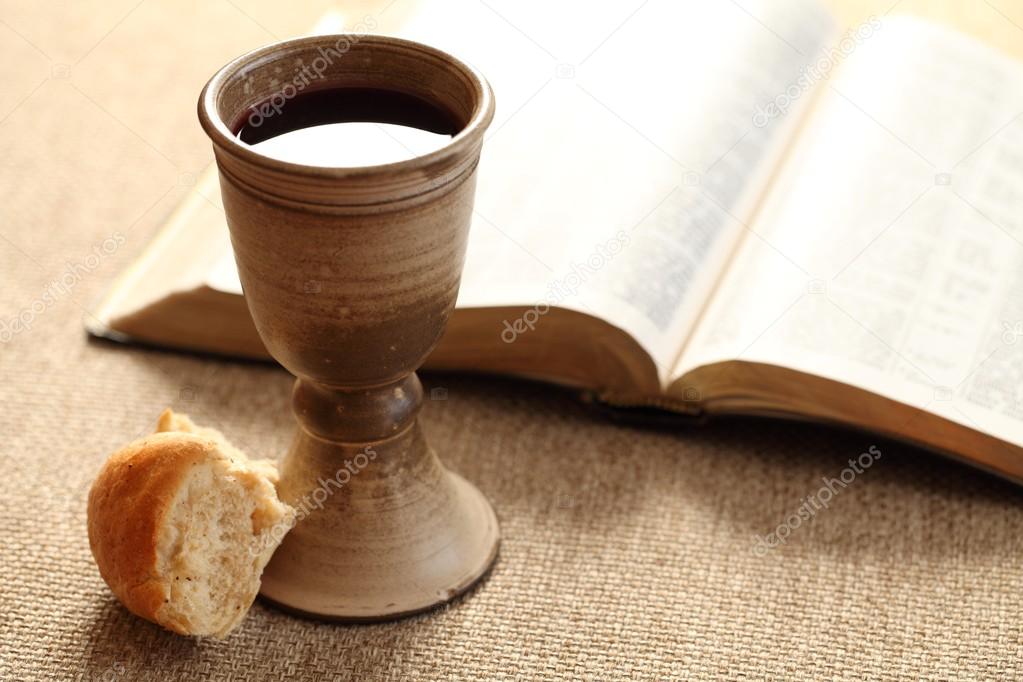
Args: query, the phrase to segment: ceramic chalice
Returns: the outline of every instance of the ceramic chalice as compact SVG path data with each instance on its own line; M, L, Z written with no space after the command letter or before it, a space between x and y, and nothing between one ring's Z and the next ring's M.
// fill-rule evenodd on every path
M440 50L396 38L342 35L304 38L271 45L237 58L214 75L199 97L199 119L213 144L237 267L252 318L269 352L296 377L292 402L299 428L281 466L279 495L298 509L299 519L264 572L261 595L286 609L316 617L350 621L388 619L428 609L467 590L489 569L497 554L500 530L492 507L475 486L444 467L416 424L424 393L415 372L438 341L456 301L473 204L476 170L484 133L494 114L494 99L486 80L474 69ZM443 147L425 155L385 165L357 167L310 166L271 158L239 139L239 130L273 135L292 127L355 120L407 124L453 135Z

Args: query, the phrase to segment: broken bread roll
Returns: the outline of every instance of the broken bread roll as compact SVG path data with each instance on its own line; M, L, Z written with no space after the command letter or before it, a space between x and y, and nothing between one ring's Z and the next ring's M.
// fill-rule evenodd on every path
M116 597L133 613L180 634L221 637L239 625L259 592L261 572L295 518L294 510L279 500L275 488L278 471L271 460L250 460L214 429L198 427L186 416L167 410L160 416L156 433L128 444L109 458L91 487L88 502L88 530L91 549L100 573Z

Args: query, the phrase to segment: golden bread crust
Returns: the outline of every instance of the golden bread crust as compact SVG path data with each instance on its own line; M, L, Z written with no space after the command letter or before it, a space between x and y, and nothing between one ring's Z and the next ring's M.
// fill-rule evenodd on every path
M158 572L158 540L165 516L191 467L202 462L217 450L214 442L188 433L166 432L152 435L127 445L108 459L93 484L88 498L88 530L91 549L101 575L116 597L131 611L141 617L187 635L184 623L161 621L160 612L170 595L170 584Z

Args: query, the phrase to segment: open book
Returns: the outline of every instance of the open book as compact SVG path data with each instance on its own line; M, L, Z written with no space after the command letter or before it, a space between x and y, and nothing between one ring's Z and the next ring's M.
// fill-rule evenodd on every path
M400 33L446 47L481 68L496 89L499 111L484 147L472 233L457 311L427 367L515 374L582 387L615 406L655 406L692 415L746 413L828 420L905 439L1023 481L1023 220L1023 65L953 31L907 17L872 19L842 34L826 9L811 2L696 3L664 0L605 17L547 3L525 3L500 14L484 2L465 2L463 27L441 25L424 11L408 18ZM114 286L89 323L93 334L248 357L267 357L246 311L234 267L214 170L200 182L142 258ZM318 274L310 273L309 294L316 295Z

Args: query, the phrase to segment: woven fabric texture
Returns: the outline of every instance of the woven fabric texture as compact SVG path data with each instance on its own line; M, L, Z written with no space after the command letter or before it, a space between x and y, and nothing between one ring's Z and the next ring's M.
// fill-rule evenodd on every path
M701 427L649 428L611 423L590 413L568 392L506 380L426 374L427 389L442 388L424 408L422 425L447 464L476 483L493 502L502 523L503 543L496 569L472 594L434 612L389 624L347 627L296 619L257 602L242 627L224 641L192 641L135 618L113 599L93 564L86 536L85 501L90 481L109 452L152 427L159 412L169 405L223 431L252 455L278 456L289 442L291 377L278 368L89 342L81 324L85 309L148 242L212 156L195 117L194 102L205 79L226 60L260 43L303 32L328 3L291 4L135 0L65 4L0 2L0 321L22 318L16 332L5 326L0 353L0 464L0 679L166 680L357 679L1019 679L1023 674L1023 498L1017 487L922 451L863 434L807 425L736 419ZM871 445L883 454L774 549L763 550L756 539L773 531Z

